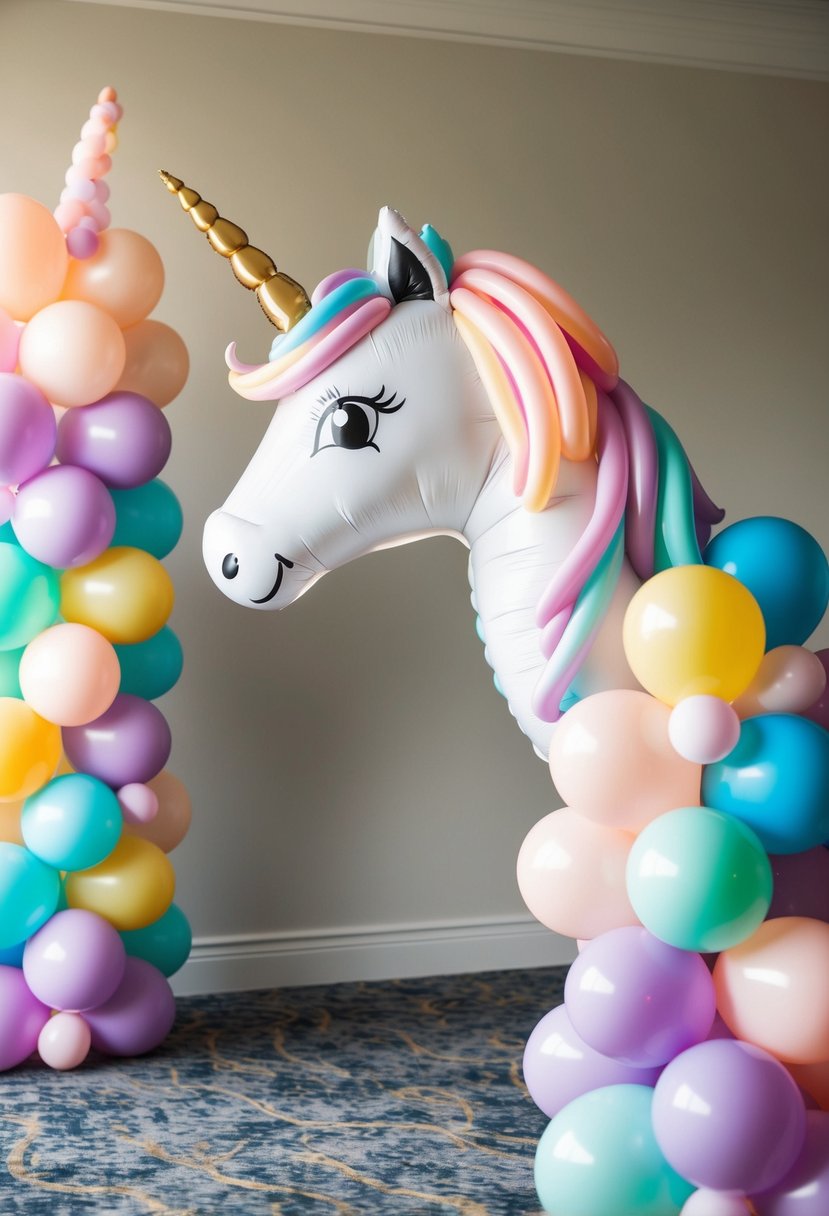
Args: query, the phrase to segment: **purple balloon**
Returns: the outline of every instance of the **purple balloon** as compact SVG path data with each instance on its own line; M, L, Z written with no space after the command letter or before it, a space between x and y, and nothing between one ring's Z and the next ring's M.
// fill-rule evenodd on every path
M628 926L608 931L587 944L571 967L565 983L565 1003L572 1025L581 1037L597 1051L634 1067L660 1066L695 1043L701 1042L711 1030L715 1014L716 996L710 973L700 955L665 944L640 926Z
M0 375L0 486L16 485L30 478L49 465L54 453L57 429L54 412L48 400L34 385L23 377L3 371Z
M92 1032L92 1044L95 1049L111 1055L124 1056L140 1055L153 1049L166 1037L175 1019L175 1000L167 980L156 967L142 959L128 956L123 980L113 996L104 1005L83 1015Z
M81 466L96 474L108 486L119 488L133 488L155 478L168 459L171 448L171 430L162 410L146 397L127 391L114 391L93 404L67 410L59 425L56 451L60 462Z
M109 544L114 534L116 515L112 497L100 478L85 469L68 465L57 465L42 472L22 486L16 498L12 515L12 526L19 543L29 554L45 564L61 569L85 565L100 555Z
M808 709L801 715L815 722L829 731L829 648L815 651L817 657L822 664L827 674L827 685L817 702Z
M751 1196L758 1216L825 1216L829 1209L829 1111L806 1111L806 1134L803 1148L793 1167L774 1188Z
M573 1027L563 1004L547 1013L535 1027L527 1042L523 1059L524 1079L533 1102L551 1119L572 1100L594 1089L617 1084L635 1084L653 1087L661 1068L636 1068L613 1059L596 1051L582 1040Z
M661 1150L675 1170L699 1187L747 1193L772 1187L792 1168L805 1143L806 1111L798 1086L782 1064L762 1049L741 1041L717 1039L694 1046L667 1065L654 1087L653 1128Z
M114 789L136 782L146 784L164 768L171 750L171 732L165 717L155 705L141 697L121 693L105 713L88 724L63 728L63 743L65 752L73 768L96 777Z
M821 846L800 853L770 856L774 884L772 900L766 919L794 916L799 916L829 922L829 850Z
M29 988L22 971L16 967L0 965L0 1072L15 1067L35 1051L40 1033L50 1016L50 1008L39 1001Z
M26 944L23 960L23 973L32 992L47 1005L62 1011L83 1011L100 1005L111 997L123 978L126 958L125 947L119 934L110 923L91 911L70 908L55 914Z

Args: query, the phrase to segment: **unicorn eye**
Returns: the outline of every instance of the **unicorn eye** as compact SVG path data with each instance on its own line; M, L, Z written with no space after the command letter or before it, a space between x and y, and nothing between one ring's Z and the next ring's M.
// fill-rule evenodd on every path
M326 448L337 447L353 450L359 450L370 447L380 451L374 440L378 426L380 413L393 413L405 403L405 399L394 405L395 393L386 400L382 400L385 392L384 386L375 397L349 396L338 397L325 408L318 422L312 455Z

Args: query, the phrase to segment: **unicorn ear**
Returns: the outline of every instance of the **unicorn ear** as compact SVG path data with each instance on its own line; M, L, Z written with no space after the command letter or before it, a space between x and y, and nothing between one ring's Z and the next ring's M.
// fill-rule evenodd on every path
M432 299L449 309L449 294L447 276L440 262L423 239L414 232L399 213L385 206L380 212L376 229L369 248L370 270L383 293L395 303L413 299L423 300Z

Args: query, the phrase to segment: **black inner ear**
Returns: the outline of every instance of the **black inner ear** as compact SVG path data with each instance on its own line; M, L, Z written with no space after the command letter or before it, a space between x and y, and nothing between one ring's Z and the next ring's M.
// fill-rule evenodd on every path
M412 251L394 237L392 239L388 268L388 281L394 299L398 303L408 299L417 299L422 300L435 299L431 280L425 268Z

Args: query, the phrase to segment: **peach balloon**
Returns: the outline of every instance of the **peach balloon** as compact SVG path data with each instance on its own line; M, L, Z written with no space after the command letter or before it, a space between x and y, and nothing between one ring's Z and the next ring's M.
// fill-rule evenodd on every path
M189 357L186 346L178 333L169 326L154 320L143 320L125 330L126 358L122 375L116 387L121 390L136 392L148 398L162 408L176 397L183 387L189 371Z
M19 342L21 329L5 309L0 308L0 372L14 372L17 365Z
M122 835L114 850L97 866L68 873L65 884L66 896L70 907L89 910L106 919L120 932L142 928L157 920L166 912L172 902L175 890L175 876L172 865L162 850L152 843L132 835Z
M782 645L766 652L754 679L745 692L734 703L733 707L742 719L766 713L800 713L810 708L820 697L826 688L826 671L817 655L809 650L797 645Z
M73 1012L58 1012L47 1021L40 1034L38 1041L38 1052L42 1060L50 1067L56 1070L68 1070L79 1066L87 1057L91 1044L91 1030L81 1014Z
M56 769L61 752L61 737L59 727L43 719L27 703L15 698L0 698L0 802L17 802L26 798L50 780Z
M517 861L518 885L523 899L533 916L552 931L578 939L593 938L611 929L640 923L626 894L625 875L628 856L634 841L632 833L594 822L566 806L548 815L534 825L523 842Z
M99 717L112 705L120 685L120 665L114 647L101 633L83 624L66 623L56 625L40 633L26 647L20 662L19 675L23 697L43 718L63 726L84 725Z
M23 804L22 799L14 802L0 802L0 842L7 842L25 846L25 842L22 836L21 827L21 812Z
M784 1062L810 1064L829 1059L829 924L803 917L785 917L764 922L750 938L720 955L713 972L719 1013L735 1035L766 1050Z
M20 194L0 194L0 306L17 320L25 321L58 298L68 268L68 256L63 233L49 210L36 200Z
M92 403L109 393L115 386L124 369L126 352L124 336L117 324L107 312L85 301L63 300L48 306L36 314L23 331L20 341L19 356L21 371L55 404L68 407Z
M94 304L108 312L122 329L133 325L147 317L158 302L164 286L164 272L161 258L151 242L138 233L128 229L110 229L101 233L98 251L89 258L71 261L62 292L63 299L82 300Z
M173 851L186 835L191 823L192 809L189 794L180 779L166 769L146 784L158 799L158 809L152 820L141 823L124 820L124 830L126 834L138 836L155 844L166 853Z
M633 690L615 690L595 694L574 705L557 725L550 750L549 762L552 778L563 800L591 819L635 833L659 815L678 807L700 805L701 766L682 758L672 746L669 736L670 708L646 693Z

